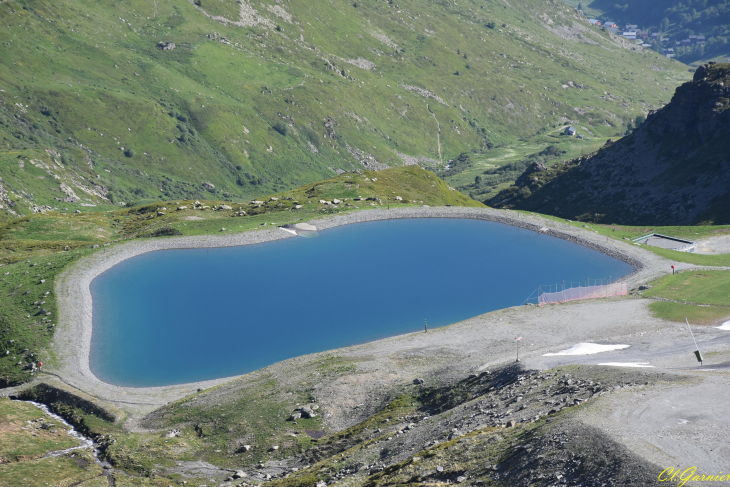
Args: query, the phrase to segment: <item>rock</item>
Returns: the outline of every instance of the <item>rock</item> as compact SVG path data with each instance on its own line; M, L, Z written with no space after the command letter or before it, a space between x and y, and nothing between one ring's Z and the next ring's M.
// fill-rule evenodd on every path
M444 471L444 470L443 466L437 466L436 468L437 472L441 472L440 473Z
M244 451L250 451L252 447L251 445L244 445L240 448Z
M307 418L312 418L316 417L316 412L315 414L312 408L306 406L301 408L301 416L306 419Z
M157 43L157 49L162 50L172 50L176 48L176 47L175 43L165 41L161 41Z
M639 288L640 291L647 290L652 288L652 286L646 285L643 285L639 286Z
M221 205L217 208L220 210L232 210L233 208L231 206L227 205Z
M399 196L397 196L394 198L398 201L402 201L403 198Z
M270 201L277 201L280 199L277 197L270 197Z
M419 385L417 384L423 384L425 382L424 379L418 378L416 379L414 379L413 384Z
M316 487L326 487L327 485L324 481L320 481L316 483Z
M187 206L180 206L176 209L179 211L184 210L188 208Z
M342 203L342 200L337 199L333 199L332 203L334 204L338 204Z
M226 228L224 227L220 229L222 230L220 231L226 231Z
M295 209L299 209L303 208L303 205L295 205Z
M231 477L234 479L238 479L246 477L247 475L244 471L240 470L237 470Z
M166 215L166 213L161 211L158 211L157 214L157 216L162 216Z
M203 189L210 191L216 190L215 189L215 185L209 182L203 182L202 185Z
M251 201L251 204L256 205L263 205L264 203L263 201L255 200Z
M278 445L273 445L275 446L270 447L269 451L276 451L280 448L279 447Z
M169 438L173 438L178 437L181 433L182 432L178 429L173 429L169 431L162 437Z
M40 281L41 285L43 283L45 283L45 279L41 279Z
M468 479L464 476L458 476L456 480L457 483L462 483Z
M512 428L516 426L516 422L515 420L511 420L506 423L506 425L507 427Z
M288 419L290 421L294 421L301 418L302 417L301 413L297 412L293 412Z

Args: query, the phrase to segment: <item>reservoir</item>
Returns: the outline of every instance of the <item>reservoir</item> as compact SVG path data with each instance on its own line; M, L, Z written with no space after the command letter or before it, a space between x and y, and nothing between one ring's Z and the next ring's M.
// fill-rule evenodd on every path
M634 270L629 264L564 240L502 224L478 220L418 218L353 224L325 230L316 238L297 237L255 245L210 249L165 250L143 254L118 264L92 280L93 324L90 364L92 372L104 382L127 386L160 386L220 378L247 373L285 359L406 333L423 332L425 318L432 329L498 309L522 304L538 285L625 276Z

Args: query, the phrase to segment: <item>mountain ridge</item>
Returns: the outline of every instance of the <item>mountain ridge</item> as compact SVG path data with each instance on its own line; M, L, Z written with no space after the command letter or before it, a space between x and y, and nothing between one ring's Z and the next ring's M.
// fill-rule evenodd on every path
M694 79L678 88L670 104L657 111L650 112L645 122L636 131L590 155L555 165L549 168L534 163L521 175L513 186L501 192L488 203L493 206L537 211L578 220L608 223L667 225L694 224L725 224L730 222L730 187L728 155L730 151L730 63L718 64L702 65L694 74Z

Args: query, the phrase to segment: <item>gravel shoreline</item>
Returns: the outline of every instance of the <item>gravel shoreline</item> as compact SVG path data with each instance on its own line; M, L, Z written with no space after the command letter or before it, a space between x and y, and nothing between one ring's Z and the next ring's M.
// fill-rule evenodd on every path
M197 391L223 383L241 376L177 385L145 388L118 386L103 382L90 371L89 362L92 334L92 300L89 286L94 278L122 261L147 252L172 249L210 248L249 245L295 237L288 233L272 228L249 231L233 235L184 237L132 241L111 247L81 260L62 273L55 284L59 308L59 320L52 347L57 361L49 371L65 383L103 401L107 401L122 409L137 413L152 410ZM498 222L553 236L599 251L628 263L635 268L634 272L623 279L631 287L644 283L667 273L670 262L657 255L630 244L612 240L595 232L536 216L488 208L434 207L365 210L342 215L337 215L311 221L320 231L342 225L390 219L421 218L466 218ZM693 266L680 264L680 268Z

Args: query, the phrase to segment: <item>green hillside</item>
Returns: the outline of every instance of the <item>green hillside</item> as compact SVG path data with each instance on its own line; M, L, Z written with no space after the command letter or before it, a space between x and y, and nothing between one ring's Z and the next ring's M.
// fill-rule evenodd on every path
M577 124L589 145L624 132L628 121L667 102L674 88L688 77L686 66L626 44L588 25L580 13L559 3L539 0L443 3L439 2L298 2L281 4L268 0L255 4L226 0L68 0L12 0L0 3L0 28L4 33L0 51L0 212L7 218L49 208L94 211L120 205L175 198L236 199L277 192L359 167L371 169L417 163L439 170L463 152L490 160L490 151L520 143L539 153L549 142L546 138L565 124Z

